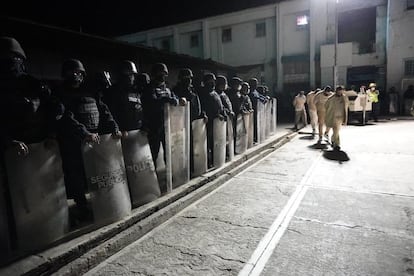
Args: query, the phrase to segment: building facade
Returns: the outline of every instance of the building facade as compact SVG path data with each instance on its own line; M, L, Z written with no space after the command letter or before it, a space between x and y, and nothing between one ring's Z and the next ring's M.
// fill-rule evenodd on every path
M410 27L414 26L414 0L290 0L212 17L121 36L116 38L134 44L140 44L216 61L241 68L242 78L256 77L271 88L274 92L293 93L298 90L337 84L357 86L374 82L383 90L392 86L402 89L414 78L414 38L409 33Z

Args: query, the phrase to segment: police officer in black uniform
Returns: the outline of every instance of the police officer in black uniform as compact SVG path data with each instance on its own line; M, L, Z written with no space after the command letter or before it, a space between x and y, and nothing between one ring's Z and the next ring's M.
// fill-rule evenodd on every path
M136 85L136 77L138 73L135 63L131 61L126 60L121 62L118 69L117 76L118 81L114 84L105 96L104 101L108 106L114 119L118 124L119 128L124 136L127 136L127 131L139 129L142 127L143 119L143 113L142 109L141 96Z
M216 91L219 95L221 99L225 113L228 116L232 119L233 119L234 115L232 104L229 98L225 92L228 88L227 84L227 80L226 76L218 75L216 79Z
M0 104L0 124L2 129L0 141L2 150L9 147L14 147L22 155L28 154L28 149L27 144L39 142L47 138L53 138L56 126L63 113L63 106L50 95L50 90L38 80L26 73L26 65L25 67L26 56L18 41L10 37L0 37L0 89L2 97Z
M254 112L254 141L257 142L257 104L259 100L263 104L267 103L268 99L257 91L258 85L258 81L256 78L252 78L249 80L250 90L249 97L250 97L252 104Z
M168 69L166 65L162 63L157 63L152 67L151 74L151 82L144 91L142 96L142 100L145 124L147 127L149 144L150 146L154 164L156 164L160 147L160 143L162 143L164 150L165 148L165 139L164 116L164 104L168 103L172 105L186 104L185 99L180 99L166 86L166 82L168 75ZM164 151L164 163L166 160L165 150Z
M242 99L240 91L241 89L241 84L244 82L238 77L233 77L230 81L230 88L227 89L226 92L232 104L233 110L234 114L235 112L235 117L237 117L237 115L242 113Z
M202 110L205 111L208 118L207 129L207 136L208 158L208 166L211 167L213 166L213 149L214 145L213 134L213 122L215 118L219 118L221 120L225 120L225 114L221 99L217 92L215 90L216 78L214 74L210 73L204 75L203 80L203 85L200 89L199 94Z
M112 133L114 138L121 138L121 133L108 108L99 98L97 92L83 85L86 72L82 63L76 59L67 59L62 66L62 75L64 80L61 86L57 89L56 93L66 108L58 134L62 158L65 182L68 198L73 198L77 205L78 213L78 218L80 221L90 219L91 214L85 197L86 181L83 164L81 148L82 142L99 143L99 134L105 134Z
M247 82L243 82L240 90L241 94L242 103L241 110L243 114L247 114L253 112L253 106L251 100L249 96L250 92L250 87L248 83Z

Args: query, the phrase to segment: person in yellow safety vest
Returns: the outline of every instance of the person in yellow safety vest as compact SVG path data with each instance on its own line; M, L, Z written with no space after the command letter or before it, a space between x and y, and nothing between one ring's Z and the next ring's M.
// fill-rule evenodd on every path
M302 122L303 126L306 126L307 124L306 109L305 110L306 96L304 95L304 91L300 91L299 94L296 95L293 101L293 105L295 109L295 125L294 127L296 132L298 129L298 125L300 121Z
M372 110L371 112L372 120L373 118L376 123L378 121L379 105L379 90L376 89L376 84L374 83L370 83L368 88L369 88L367 92L369 99L372 103Z
M314 98L313 101L316 107L317 112L318 120L319 138L318 143L322 142L322 140L323 134L327 140L329 140L328 131L329 133L329 128L327 127L324 133L325 118L325 114L326 112L325 107L325 103L328 98L333 94L332 90L330 86L326 86L323 90L317 93Z
M338 86L335 91L335 94L328 98L325 104L326 112L326 116L325 121L327 127L332 128L333 132L331 139L333 149L336 151L340 151L340 137L339 132L342 125L347 125L348 110L349 102L348 98L345 93L344 86Z
M312 128L312 135L314 136L316 133L316 127L318 119L317 115L317 111L316 107L314 103L314 99L315 95L321 90L318 88L314 91L310 91L306 96L306 102L308 106L308 110L310 119L310 123Z

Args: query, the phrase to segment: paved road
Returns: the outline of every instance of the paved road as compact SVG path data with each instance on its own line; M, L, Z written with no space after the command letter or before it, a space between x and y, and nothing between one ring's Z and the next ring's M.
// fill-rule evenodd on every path
M295 139L256 164L241 173L212 193L200 200L142 238L121 251L91 271L90 275L291 275L414 275L414 121L388 121L362 127L350 126L343 128L342 147L351 160L347 162L332 161L323 157L323 151L311 148L317 140L310 140L307 134L299 134Z

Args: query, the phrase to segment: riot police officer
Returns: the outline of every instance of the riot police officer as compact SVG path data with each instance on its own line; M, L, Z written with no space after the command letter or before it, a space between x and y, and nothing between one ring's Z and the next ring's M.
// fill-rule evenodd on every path
M213 140L213 122L215 118L219 118L221 120L225 120L225 115L223 106L219 95L215 90L216 79L215 74L209 73L204 75L203 80L203 85L200 89L199 94L202 110L205 111L208 118L207 131L207 137L208 159L208 163L209 167L212 167L214 155L213 154L214 141Z
M253 112L253 108L251 100L249 96L250 92L250 87L248 83L247 82L243 82L241 88L240 92L241 92L242 105L241 106L241 111L243 114L247 114Z
M236 116L241 113L242 101L241 93L240 92L241 88L241 84L244 82L238 77L233 77L230 82L230 87L226 92L232 104L233 110Z
M26 55L18 41L10 37L0 37L0 89L2 93L2 99L0 105L0 117L2 130L0 140L2 151L9 147L14 147L20 155L24 155L28 154L28 144L42 141L46 138L53 138L56 124L63 114L63 106L50 96L50 90L38 80L26 73L26 65L25 67Z
M257 105L258 101L259 101L264 104L269 100L264 96L258 92L257 87L258 89L258 80L255 78L251 78L248 82L250 86L250 91L249 96L251 100L254 112L254 141L257 142Z
M216 79L216 91L219 95L221 99L225 113L225 115L229 116L229 117L233 118L235 114L234 115L232 104L229 98L225 92L228 88L227 82L227 78L225 76L219 75Z
M154 163L155 164L158 157L160 147L160 143L162 143L164 150L165 148L165 139L164 116L164 104L178 105L180 103L184 105L187 103L184 99L179 100L177 96L167 87L166 82L169 73L167 66L163 63L157 63L152 67L151 74L151 81L144 91L142 98L144 117L148 132L148 138ZM165 150L164 151L164 162L166 159Z
M124 137L127 135L127 131L139 129L142 127L143 115L141 99L141 95L138 93L138 89L136 85L136 77L138 73L135 63L128 60L124 60L119 64L118 71L116 74L117 78L117 82L112 87L104 97L104 101L108 106L114 119L117 123Z
M179 71L178 77L178 81L176 85L173 89L173 91L177 96L181 98L185 98L190 104L190 117L191 121L201 118L205 118L205 113L201 111L201 106L200 101L198 95L194 91L193 84L192 86L193 72L188 68L184 68Z
M97 96L97 92L85 86L84 81L86 74L83 64L78 59L67 59L62 66L62 76L64 80L62 84L56 91L57 95L65 106L65 112L63 117L61 126L58 133L58 137L62 156L64 176L68 198L73 198L77 205L79 220L85 220L90 219L91 214L85 197L86 181L83 164L81 148L82 142L99 143L99 134L113 133L114 138L118 138L122 135L108 108Z

